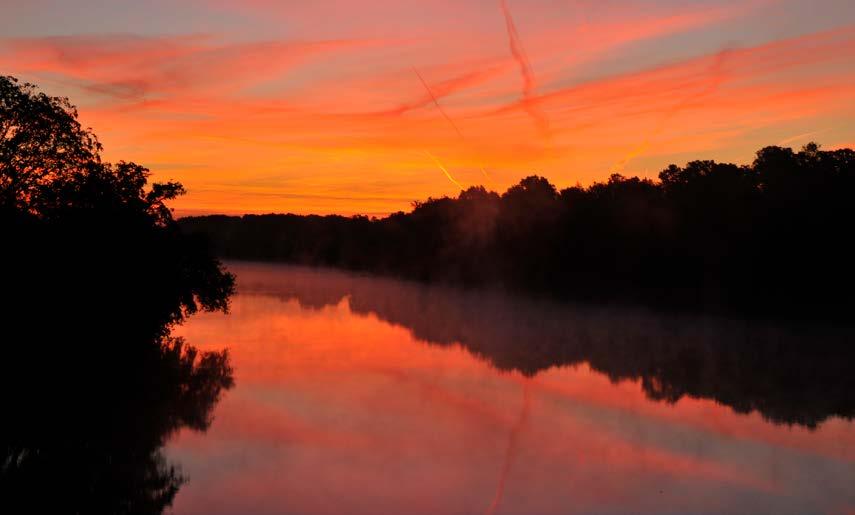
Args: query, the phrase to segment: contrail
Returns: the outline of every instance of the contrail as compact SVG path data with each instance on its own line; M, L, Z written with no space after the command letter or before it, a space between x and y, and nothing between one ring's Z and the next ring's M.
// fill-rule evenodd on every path
M777 146L782 146L807 137L816 135L827 131L829 129L823 129L814 131L793 136L787 138L777 143Z
M500 0L501 8L505 18L511 54L519 65L523 82L522 93L523 104L525 109L534 120L538 127L544 134L548 134L549 130L549 124L548 120L543 113L532 104L533 96L536 84L533 72L527 55L523 47L509 8L506 0Z
M521 44L518 32L514 22L506 0L500 0L502 10L505 18L511 52L513 56L517 61L520 67L523 80L523 95L526 97L530 96L535 87L535 81L529 60Z
M468 142L457 125L449 115L445 111L439 103L438 100L430 87L417 68L413 67L413 70L418 77L437 109L453 128L462 142L468 146ZM479 163L480 172L490 181L490 178L483 164Z
M453 178L449 172L436 156L425 150L425 154L430 157L441 170L450 181L462 190L466 189L457 181Z
M506 450L498 486L495 496L491 504L486 511L484 515L493 515L501 502L504 492L506 480L513 462L515 458L521 432L528 420L531 406L530 379L526 379L523 385L523 403L519 417L516 423L511 429Z
M620 173L628 163L633 159L644 153L649 148L652 139L658 136L664 129L667 122L692 102L700 99L714 92L720 85L722 81L721 68L731 51L725 48L716 54L715 59L710 67L709 73L712 79L706 87L694 94L689 95L666 112L657 123L653 131L638 145L612 167L610 173Z
M454 129L457 134L461 139L465 140L463 135L459 128L456 124L445 111L441 106L433 92L423 77L417 69L413 66L413 70L418 77L434 104L442 115Z

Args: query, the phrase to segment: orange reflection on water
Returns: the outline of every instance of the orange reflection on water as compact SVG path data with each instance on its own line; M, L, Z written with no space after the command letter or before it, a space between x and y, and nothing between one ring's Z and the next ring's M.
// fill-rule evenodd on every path
M440 345L414 337L414 328L392 322L414 294L404 283L371 279L345 286L354 296L320 301L329 290L346 279L343 274L273 266L233 265L241 287L230 315L201 315L179 331L196 345L231 348L238 386L223 399L208 434L182 433L168 448L192 481L177 495L175 513L422 513L426 514L501 513L838 513L855 502L851 486L855 473L855 429L850 421L832 417L815 429L769 423L758 413L741 414L713 400L684 397L673 404L650 400L637 380L612 381L586 364L548 368L528 377L517 371L501 371L460 344ZM441 312L442 293L429 302L428 317ZM363 291L371 291L374 311L367 310ZM461 332L471 339L477 323ZM519 345L538 345L520 338Z

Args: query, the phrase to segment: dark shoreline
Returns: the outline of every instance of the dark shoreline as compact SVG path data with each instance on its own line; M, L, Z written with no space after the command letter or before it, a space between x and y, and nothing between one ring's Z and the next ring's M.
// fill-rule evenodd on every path
M809 144L800 151L777 147L761 148L753 164L745 166L697 160L681 167L673 165L661 172L658 181L612 175L607 182L559 190L542 177L527 177L501 195L476 186L451 197L415 202L412 210L380 218L281 214L236 216L214 215L179 219L182 230L209 238L216 254L223 258L326 266L433 283L504 289L544 297L583 302L644 305L671 310L763 318L850 321L855 302L855 252L848 238L855 221L855 151L848 149L827 152Z

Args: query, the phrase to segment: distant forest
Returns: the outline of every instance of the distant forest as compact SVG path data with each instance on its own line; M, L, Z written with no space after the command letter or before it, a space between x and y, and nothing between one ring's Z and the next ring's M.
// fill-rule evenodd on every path
M855 252L852 243L855 208L855 150L823 151L813 142L798 151L774 146L760 149L750 166L694 160L683 167L671 165L660 173L658 181L617 175L589 186L558 189L543 177L529 176L500 195L481 187L472 187L453 197L415 202L410 213L399 212L381 219L364 217L276 215L212 216L181 218L180 225L188 232L209 235L217 253L224 258L330 266L420 280L470 286L487 286L583 301L637 303L683 309L808 318L846 318L855 304L853 297Z

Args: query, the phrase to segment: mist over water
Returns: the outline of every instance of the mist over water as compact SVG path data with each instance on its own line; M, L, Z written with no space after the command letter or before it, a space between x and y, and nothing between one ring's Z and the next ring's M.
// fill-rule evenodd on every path
M855 506L855 437L851 329L804 324L788 325L663 314L650 311L561 304L481 291L467 291L302 267L230 263L239 285L230 316L202 314L178 330L179 335L215 348L230 347L237 387L217 406L215 423L205 435L183 432L168 445L166 454L178 462L192 479L175 498L175 513L432 513L846 513Z

